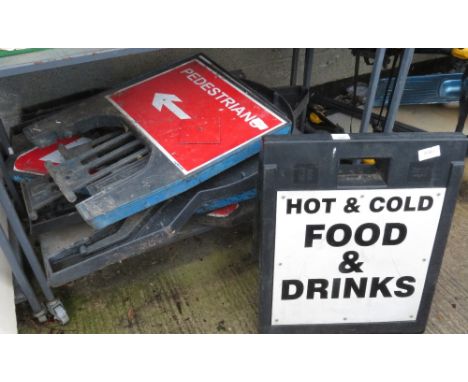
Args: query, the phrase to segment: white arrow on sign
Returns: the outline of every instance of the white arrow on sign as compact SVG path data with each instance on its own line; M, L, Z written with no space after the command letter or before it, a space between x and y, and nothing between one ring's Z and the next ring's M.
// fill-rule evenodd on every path
M183 102L175 95L171 94L155 93L152 104L157 110L161 111L164 106L166 107L179 118L184 120L185 119L191 119L191 117L187 114L174 103L177 102Z

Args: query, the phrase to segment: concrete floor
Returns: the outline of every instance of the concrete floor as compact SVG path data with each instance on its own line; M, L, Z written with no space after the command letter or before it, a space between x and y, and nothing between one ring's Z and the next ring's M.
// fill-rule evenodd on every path
M468 161L465 161L465 169L463 182L461 187L453 220L445 253L442 268L439 277L426 331L428 333L468 333L468 170L466 169L468 165Z
M65 328L53 323L38 325L32 319L27 306L19 306L17 310L19 333L253 333L257 332L259 275L258 264L252 251L250 226L234 230L217 230L126 261L109 267L95 274L58 289L58 294L63 298L72 320ZM426 332L431 333L468 333L468 170L465 171L451 230ZM433 131L450 131L456 123L456 110L441 106L414 106L401 108L399 120Z
M250 234L248 229L241 231L217 231L193 238L107 268L91 276L59 289L72 320L65 328L52 323L41 326L36 324L24 308L17 310L19 333L219 333L223 332L242 333L253 333L257 329L257 290L258 266L251 256Z

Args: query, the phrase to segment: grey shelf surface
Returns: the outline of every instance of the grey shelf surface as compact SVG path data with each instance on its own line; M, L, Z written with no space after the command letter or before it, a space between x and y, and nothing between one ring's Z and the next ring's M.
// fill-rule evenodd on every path
M50 69L96 61L159 50L155 48L63 48L57 49L51 49L0 58L0 78L6 77Z

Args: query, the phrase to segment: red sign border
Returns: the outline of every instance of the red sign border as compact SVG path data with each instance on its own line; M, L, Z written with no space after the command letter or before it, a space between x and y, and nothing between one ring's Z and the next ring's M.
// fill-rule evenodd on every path
M247 92L245 87L237 82L224 71L219 68L214 67L212 62L202 55L186 60L159 73L123 88L117 90L116 92L106 95L105 98L115 107L152 143L185 175L195 172L215 161L233 152L257 139L278 129L286 125L288 121L270 108L263 104L258 100ZM111 97L128 89L139 85L194 61L198 61L198 63L213 73L221 80L233 87L255 103L280 120L277 125L239 145L196 167L188 171L153 137L136 121L119 106Z

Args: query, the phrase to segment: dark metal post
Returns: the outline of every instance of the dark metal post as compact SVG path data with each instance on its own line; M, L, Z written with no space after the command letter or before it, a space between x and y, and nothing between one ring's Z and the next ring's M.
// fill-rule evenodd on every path
M6 224L8 225L8 236L10 245L17 259L19 266L24 270L22 255L20 247L17 239L14 233L10 224ZM15 277L13 280L15 296L15 303L19 302L24 301L25 297L24 293L23 293L19 284Z
M5 211L7 218L8 224L10 224L13 231L34 274L47 301L47 308L54 318L63 324L67 323L69 320L68 316L60 300L56 299L48 283L44 273L37 258L26 234L20 220L4 186L2 181L0 181L0 203Z
M18 260L2 227L0 225L0 246L11 268L11 270L14 276L31 307L34 315L40 322L44 322L47 320L45 307L41 303L34 292Z
M3 184L3 182L0 182L0 202L4 209L7 216L8 221L11 226L14 233L17 238L22 249L42 290L47 300L50 301L55 299L52 291L48 285L44 274L37 258L22 225L18 216Z
M295 86L297 83L298 66L299 62L299 57L300 49L298 48L293 48L292 57L291 67L290 86Z
M10 140L6 132L6 130L2 120L0 118L0 178L5 178L5 183L16 205L16 208L20 209L21 214L25 212L20 198L14 185L12 181L7 174L8 174L7 168L4 159L9 156L14 154L14 151L10 144Z
M304 65L303 86L304 88L309 89L311 85L312 71L313 58L314 50L313 48L306 48L305 53Z
M13 149L12 149L8 135L7 135L5 127L2 120L0 118L0 140L1 148L5 156L8 155L13 155L14 153Z
M0 155L0 183L4 180L7 187L13 199L17 209L19 209L20 213L25 213L24 207L19 195L15 187L13 182L9 176L8 175L8 171L2 155Z
M468 115L468 87L467 83L468 77L468 66L467 66L462 77L462 86L460 98L459 103L459 113L458 120L455 132L463 132L466 119Z
M390 106L386 120L384 131L386 133L391 133L396 119L396 115L399 107L404 90L404 86L406 82L407 77L414 53L415 48L410 48L404 50L398 75L396 79L396 82Z
M371 116L379 81L380 75L383 65L385 54L386 48L377 48L373 66L366 97L366 102L362 118L361 120L360 133L364 133L368 131L368 128Z

